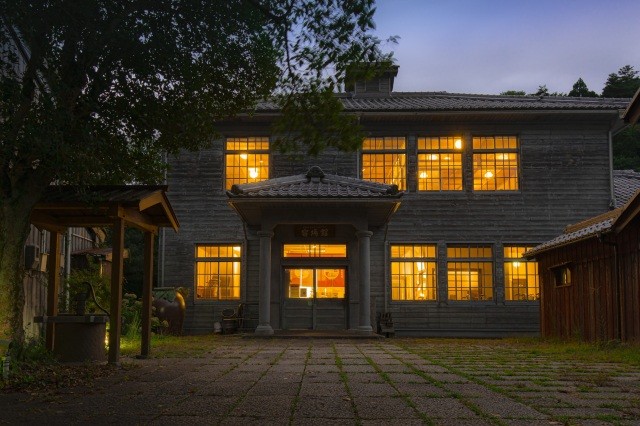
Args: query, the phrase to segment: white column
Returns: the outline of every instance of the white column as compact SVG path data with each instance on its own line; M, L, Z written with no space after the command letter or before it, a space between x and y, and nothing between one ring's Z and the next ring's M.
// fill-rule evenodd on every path
M260 254L259 277L259 323L254 334L265 335L272 335L274 332L270 324L270 302L271 284L270 280L271 276L271 239L274 234L268 231L258 231L257 234L260 238Z
M359 244L359 274L360 278L359 287L359 325L356 331L363 333L372 333L372 329L370 315L370 239L373 234L371 231L357 231L356 234Z

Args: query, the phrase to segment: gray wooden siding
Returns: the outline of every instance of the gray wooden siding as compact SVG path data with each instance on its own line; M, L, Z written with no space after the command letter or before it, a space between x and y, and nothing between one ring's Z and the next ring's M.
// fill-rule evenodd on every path
M534 244L546 241L559 234L565 226L606 211L611 200L608 149L608 121L592 119L567 118L497 121L493 119L454 122L450 120L415 121L360 121L371 135L406 136L408 144L408 188L401 205L386 229L377 230L371 242L371 293L377 312L391 310L399 334L460 335L479 335L536 334L539 329L539 302L504 302L501 260L502 244ZM166 232L164 285L194 285L194 263L193 248L195 243L243 243L248 235L243 256L243 301L256 303L258 299L258 241L245 231L239 218L228 205L224 189L223 171L224 159L223 140L213 141L211 148L195 153L184 152L170 160L171 170L168 175L169 197L181 225L180 233ZM436 243L442 248L451 243L492 243L496 259L494 266L495 300L491 302L446 302L446 259L439 258L439 290L442 300L438 302L414 303L390 301L387 246L389 242L396 243L413 242ZM463 135L467 146L465 153L465 190L457 192L416 192L416 137L437 135ZM520 190L511 192L472 192L471 137L476 135L517 135L520 145ZM275 152L271 156L270 178L305 173L311 165L320 165L325 172L354 177L359 177L359 154L328 150L316 158L295 159ZM237 302L195 302L190 299L186 330L197 331L211 330L222 309ZM270 134L265 124L243 124L222 129L224 136L251 136ZM352 324L358 315L350 299L347 322Z
M37 337L41 336L43 329L42 324L34 323L34 317L46 314L46 305L48 278L46 264L50 246L50 233L47 231L40 231L32 225L25 246L35 246L39 254L39 261L36 265L36 269L30 269L26 270L24 281L24 285L25 303L23 311L23 323L25 328L25 332L28 337ZM94 244L88 231L84 228L71 228L71 244L70 253L81 250L94 247ZM64 268L65 245L63 237L63 243L61 248L63 257L61 267Z

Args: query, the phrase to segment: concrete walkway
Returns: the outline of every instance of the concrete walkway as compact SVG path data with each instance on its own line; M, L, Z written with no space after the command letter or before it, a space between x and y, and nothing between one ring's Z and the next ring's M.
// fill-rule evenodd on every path
M157 424L161 425L272 424L337 425L343 424L530 425L571 424L595 425L606 424L640 425L640 370L614 364L582 364L578 362L562 362L511 347L499 341L477 341L430 344L428 340L419 341L399 339L375 340L316 339L245 339L231 337L212 339L211 350L199 358L173 358L124 361L133 364L85 389L75 388L53 395L0 394L0 424Z

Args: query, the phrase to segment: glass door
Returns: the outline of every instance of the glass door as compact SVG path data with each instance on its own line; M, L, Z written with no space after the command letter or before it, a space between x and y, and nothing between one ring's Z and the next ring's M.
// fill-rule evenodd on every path
M284 282L286 298L284 316L284 327L290 329L344 329L346 325L345 320L346 272L346 268L308 267L284 268Z

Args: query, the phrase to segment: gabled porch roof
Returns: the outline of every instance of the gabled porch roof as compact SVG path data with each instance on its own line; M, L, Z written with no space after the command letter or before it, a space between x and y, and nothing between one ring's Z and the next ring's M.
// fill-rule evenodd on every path
M400 198L405 194L395 185L389 185L348 177L326 174L317 166L312 166L307 173L234 186L227 193L231 207L238 213L249 226L257 226L261 224L264 212L282 209L311 210L319 214L324 211L340 209L345 211L355 209L368 219L369 226L383 226L400 206Z

